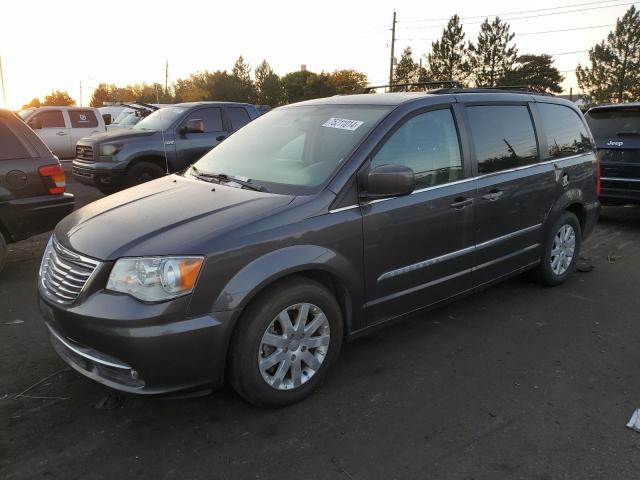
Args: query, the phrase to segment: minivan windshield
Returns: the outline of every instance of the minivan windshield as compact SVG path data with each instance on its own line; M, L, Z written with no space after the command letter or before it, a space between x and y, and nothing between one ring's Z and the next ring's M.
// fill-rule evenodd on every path
M188 110L182 107L166 107L156 111L143 119L134 126L133 129L163 131L170 127L180 117Z
M585 117L594 137L598 138L631 135L640 135L640 108L617 110L596 110L588 112Z
M267 184L269 191L298 194L311 193L328 179L331 174L379 121L391 111L392 107L366 105L300 105L280 108L267 113L245 126L200 159L195 165L198 172L222 174L232 177L245 178L255 182Z

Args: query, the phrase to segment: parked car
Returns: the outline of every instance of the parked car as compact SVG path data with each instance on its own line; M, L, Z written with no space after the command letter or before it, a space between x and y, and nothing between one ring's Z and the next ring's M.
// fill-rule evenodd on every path
M104 120L107 129L120 115L124 114L133 113L134 110L123 105L119 103L114 102L110 102L102 107L97 107L97 109Z
M602 177L600 178L601 188L600 200L605 204L616 205L633 203L640 204L640 103L626 104L605 105L590 108L585 116L595 138Z
M73 210L74 204L74 195L65 192L65 174L59 161L33 131L10 111L0 109L0 272L4 267L8 252L7 245L53 229L56 223Z
M96 108L84 107L38 107L20 111L19 115L38 135L55 155L62 159L70 159L74 157L76 141L89 135L106 131L104 120Z
M76 148L76 158L73 162L72 174L82 183L94 186L104 193L109 193L136 185L186 168L232 133L259 116L255 107L249 104L221 102L195 102L172 105L161 109L144 118L130 129L113 131L85 138L78 142Z
M124 128L130 128L136 124L145 117L167 105L139 103L133 103L131 104L126 104L127 108L107 126L107 131L109 131Z
M549 96L480 90L444 89L428 93L399 93L329 97L275 109L247 125L184 171L102 199L74 213L58 225L44 254L39 283L40 306L56 352L77 371L110 387L133 393L156 394L219 384L225 376L240 395L259 406L278 407L301 400L315 389L338 356L343 340L357 337L413 312L442 304L528 270L545 285L560 285L573 273L583 240L591 233L598 216L596 159L591 136L581 113L572 103ZM73 267L66 277L73 288L62 290L48 278L60 263Z

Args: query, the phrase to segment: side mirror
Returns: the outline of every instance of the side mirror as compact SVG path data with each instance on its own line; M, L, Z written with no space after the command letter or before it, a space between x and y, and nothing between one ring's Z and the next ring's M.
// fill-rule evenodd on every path
M34 119L29 121L28 124L33 130L42 129L42 124L40 119L36 118Z
M394 164L386 164L374 168L369 171L365 180L364 191L360 196L369 199L374 199L401 196L410 194L415 189L415 172L410 168L402 165Z
M180 132L184 134L189 133L204 133L204 124L203 120L199 119L190 119L181 127Z
M110 125L112 122L112 118L111 114L103 114L102 117L104 121L105 125Z

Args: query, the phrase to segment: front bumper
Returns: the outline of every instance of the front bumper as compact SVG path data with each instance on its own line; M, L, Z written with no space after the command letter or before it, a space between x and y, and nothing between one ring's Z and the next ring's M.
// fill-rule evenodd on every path
M125 170L117 170L112 168L104 162L100 163L96 163L75 159L72 163L72 175L77 181L83 184L93 186L100 189L117 189L122 186L126 172Z
M233 311L193 317L184 317L189 298L185 297L160 304L143 304L128 296L99 291L75 305L67 307L50 302L41 293L39 302L41 313L49 330L52 345L61 358L74 369L92 379L117 390L140 394L164 394L219 385L223 380L226 354Z
M57 195L48 195L35 197L14 199L4 202L0 202L0 215L11 237L10 241L17 241L25 239L37 234L52 230L58 222L74 210L74 195L69 193Z

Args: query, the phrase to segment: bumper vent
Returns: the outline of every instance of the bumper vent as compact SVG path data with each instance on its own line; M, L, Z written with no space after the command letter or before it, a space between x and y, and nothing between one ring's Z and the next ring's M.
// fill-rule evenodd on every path
M60 304L68 305L73 303L79 296L100 263L94 260L75 253L61 246L52 236L45 250L39 273L39 283L44 294L52 300Z
M94 161L94 154L93 149L91 146L81 145L77 145L76 148L76 158L81 160L90 161Z

